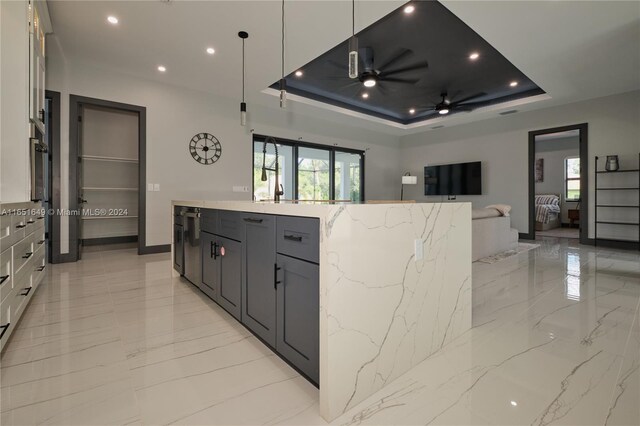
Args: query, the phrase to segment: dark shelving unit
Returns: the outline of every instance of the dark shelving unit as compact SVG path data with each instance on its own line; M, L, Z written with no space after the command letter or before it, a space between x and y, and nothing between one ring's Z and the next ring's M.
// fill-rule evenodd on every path
M613 171L599 170L598 163L599 157L595 156L595 238L594 240L596 245L601 244L610 246L629 247L634 244L636 249L640 250L640 153L638 156L638 168L632 169L625 169ZM598 204L598 195L599 191L638 191L638 204L617 204L609 202L605 204ZM603 187L599 186L598 176L605 174L619 174L623 173L638 173L637 186L630 187L626 186L617 186ZM637 239L629 238L605 238L599 237L598 228L599 224L622 226L638 227L637 235ZM638 209L638 218L636 221L614 220L601 220L598 218L599 214L599 209L625 209L626 212L633 208Z

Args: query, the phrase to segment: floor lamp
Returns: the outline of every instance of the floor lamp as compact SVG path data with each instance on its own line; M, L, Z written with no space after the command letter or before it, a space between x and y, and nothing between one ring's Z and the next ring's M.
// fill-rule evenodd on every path
M400 200L403 201L404 185L413 185L417 184L417 176L412 176L411 177L410 172L406 172L402 177L401 194Z

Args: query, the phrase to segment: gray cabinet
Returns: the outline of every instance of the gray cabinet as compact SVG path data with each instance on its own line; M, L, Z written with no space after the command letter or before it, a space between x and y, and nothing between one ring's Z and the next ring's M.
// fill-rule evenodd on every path
M183 225L174 224L174 268L180 275L184 275L183 260L184 252L183 229Z
M220 305L237 319L241 321L241 289L242 255L242 243L223 237L219 237L214 246L214 261L218 269L218 274L219 278L216 290L217 296L216 300Z
M200 236L201 246L201 261L202 269L200 289L210 298L217 301L217 288L219 281L219 269L216 263L216 236L207 232L202 231Z
M276 350L315 382L319 382L319 268L317 264L278 254L277 259L278 274L277 297L277 308L276 313L277 319Z
M242 322L259 337L274 348L276 343L276 282L275 278L276 268L276 244L275 240L276 228L276 216L246 213L241 217L244 225L242 290L243 294L242 313Z

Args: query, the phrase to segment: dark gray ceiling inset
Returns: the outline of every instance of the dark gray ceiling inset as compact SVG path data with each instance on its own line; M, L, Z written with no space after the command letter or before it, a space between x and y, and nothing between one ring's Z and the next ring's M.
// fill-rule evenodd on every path
M360 80L348 78L348 39L299 69L302 73L286 75L287 90L291 93L325 103L403 124L425 121L440 116L439 109L450 109L449 114L464 113L486 106L546 93L519 70L499 52L438 1L412 1L415 9L410 15L404 12L404 5L357 34L359 45L359 64ZM377 81L375 87L365 87L362 81L373 74ZM472 53L479 54L476 60L469 58ZM278 89L275 82L271 87Z

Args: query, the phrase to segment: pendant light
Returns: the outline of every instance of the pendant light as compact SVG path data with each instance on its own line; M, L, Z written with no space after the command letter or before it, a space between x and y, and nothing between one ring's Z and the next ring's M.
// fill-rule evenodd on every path
M286 88L286 83L284 71L285 65L285 0L282 0L282 31L281 54L281 78L279 83L280 95L280 108L286 108L286 99L287 95Z
M349 74L349 78L353 79L358 78L358 40L355 34L355 0L352 0L352 36L349 40L349 59L348 64Z
M238 35L242 40L242 101L240 105L240 110L241 114L240 119L241 126L246 126L246 116L247 114L245 98L245 40L249 37L248 33L244 31L239 31Z

